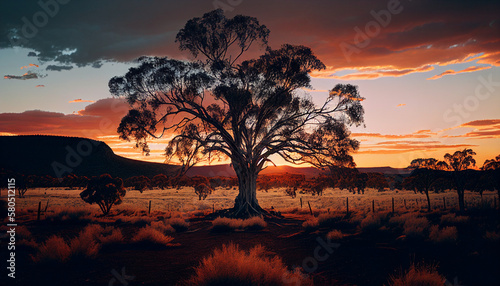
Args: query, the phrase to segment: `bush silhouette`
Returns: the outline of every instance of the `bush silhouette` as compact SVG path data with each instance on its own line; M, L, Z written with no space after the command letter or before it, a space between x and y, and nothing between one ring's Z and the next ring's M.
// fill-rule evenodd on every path
M113 178L108 174L104 174L98 177L93 177L89 182L86 189L80 193L80 197L86 202L90 204L96 203L100 208L104 215L107 215L113 205L117 205L121 203L122 199L125 195L126 191L123 185L123 182L121 178Z

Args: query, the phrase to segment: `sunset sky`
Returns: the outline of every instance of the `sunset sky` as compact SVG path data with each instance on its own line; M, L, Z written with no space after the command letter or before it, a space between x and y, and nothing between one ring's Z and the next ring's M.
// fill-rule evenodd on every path
M0 134L47 134L88 137L105 141L119 155L143 160L164 162L162 154L166 140L152 142L152 155L146 158L133 148L133 143L119 140L115 129L129 108L121 99L111 97L107 85L110 78L122 75L135 63L131 61L143 55L167 56L182 59L192 59L179 50L174 37L188 20L216 8L224 8L227 17L241 14L255 17L271 30L269 45L274 49L285 43L309 46L326 65L328 69L311 74L313 90L305 90L320 102L337 83L358 84L365 110L365 127L352 128L352 135L361 141L361 147L354 157L358 167L388 166L407 167L412 159L433 157L441 159L445 153L467 148L475 149L478 165L500 154L500 1L494 1L307 1L251 1L247 0L181 1L128 0L124 1L96 1L42 0L43 6L34 1L3 1L0 5L0 79ZM264 52L255 49L251 56Z

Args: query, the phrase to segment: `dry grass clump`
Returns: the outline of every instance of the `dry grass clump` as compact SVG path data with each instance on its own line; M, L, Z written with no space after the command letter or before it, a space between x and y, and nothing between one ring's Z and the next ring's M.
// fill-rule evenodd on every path
M71 250L71 255L93 258L97 256L100 248L100 244L97 239L103 230L101 226L96 224L92 224L87 226L80 232L78 236L70 240L69 246Z
M173 245L169 243L174 239L173 237L164 235L163 233L156 229L150 226L146 226L146 227L141 228L136 235L132 238L132 242L140 244L146 244L158 246L171 246Z
M118 215L116 221L118 223L126 223L131 224L137 226L144 226L150 224L154 219L154 218L147 216L140 216L121 214L123 215Z
M74 222L78 221L87 222L91 220L92 211L87 208L79 207L57 207L52 209L52 213L46 214L46 220L53 221L57 221Z
M413 216L415 217L408 217L404 223L403 228L403 233L407 236L413 237L418 236L422 236L424 232L429 226L429 222L427 218L423 217L419 217Z
M440 220L441 222L441 224L458 224L465 223L469 221L469 217L463 216L456 216L456 214L454 213L450 213L448 214L442 215Z
M338 240L342 239L344 235L343 234L340 230L333 230L329 232L328 231L327 238L330 240Z
M233 219L229 218L219 217L212 221L212 230L217 232L221 232L239 230L258 230L263 229L267 227L267 223L260 217L254 217L246 219Z
M441 229L440 229L438 225L432 225L430 228L429 233L429 237L432 241L437 242L453 242L457 241L458 234L455 226L447 226Z
M252 248L248 251L241 250L238 245L231 244L227 245L224 244L221 249L215 249L213 253L207 257L203 258L200 264L196 267L194 276L184 283L187 285L194 285L198 286L211 285L260 285L264 286L271 285L275 286L286 285L313 285L311 280L299 271L289 271L282 261L280 257L269 255L262 246L258 245Z
M112 227L108 227L104 228L97 224L89 224L77 236L71 239L68 244L62 237L54 235L47 239L38 249L38 253L34 256L32 258L34 262L45 262L54 261L63 262L67 261L71 258L95 258L103 245L108 245L118 243L123 243L123 236L121 231ZM24 240L26 245L31 247L36 246L36 242Z
M437 271L435 265L416 265L412 264L406 272L399 275L390 277L388 286L443 286L446 279L441 275Z
M373 230L377 229L381 227L382 223L381 215L375 214L368 214L365 218L361 220L360 224L360 228L365 231L369 230Z
M31 257L34 262L64 262L68 260L71 254L71 250L67 243L60 236L53 235L47 239L45 243L44 243L39 247L39 251L36 255Z
M500 233L498 232L493 232L495 231L489 232L491 231L486 231L485 235L484 236L485 239L491 242L496 242L500 241Z
M406 220L411 219L418 217L418 213L410 212L406 213L391 217L389 220L389 224L399 226L403 226L406 221Z
M175 230L170 224L166 223L163 221L152 221L150 225L151 227L163 233L174 233L175 231Z
M178 217L174 217L174 218L167 219L164 223L170 225L175 231L180 232L188 230L189 225L188 221L187 223L184 219Z

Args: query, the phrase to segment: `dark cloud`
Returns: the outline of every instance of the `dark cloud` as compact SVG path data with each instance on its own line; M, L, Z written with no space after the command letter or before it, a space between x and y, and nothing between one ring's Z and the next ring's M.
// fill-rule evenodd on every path
M38 55L34 52L29 52L27 56L30 57L37 57Z
M46 70L49 71L58 71L69 70L73 69L73 66L62 66L54 65L50 65L46 67Z
M265 1L244 1L234 7L229 4L225 5L228 17L237 14L255 16L271 30L270 45L275 48L284 43L309 45L332 72L343 68L378 67L382 70L390 69L388 73L371 74L367 77L404 75L416 68L437 64L462 62L479 53L481 63L498 65L500 61L500 40L499 1L400 1L400 13L390 15L386 26L383 17L379 30L375 29L362 48L355 46L355 37L359 36L357 30L366 35L366 27L376 23L376 15L385 15L389 3L396 2L385 0L365 0L356 2L344 1ZM8 11L0 19L0 33L8 36L0 38L0 48L19 46L34 49L42 61L56 60L61 63L82 66L104 61L130 61L142 55L181 56L174 41L176 33L188 20L216 8L213 3L231 3L224 1L151 1L121 0L99 1L95 0L73 1L58 5L58 11L44 18L44 10L34 1L1 1L0 11ZM356 51L347 57L341 48L342 44L357 47Z
M4 75L4 79L9 79L22 80L37 79L41 76L39 74L28 71L28 72L20 76L14 75Z

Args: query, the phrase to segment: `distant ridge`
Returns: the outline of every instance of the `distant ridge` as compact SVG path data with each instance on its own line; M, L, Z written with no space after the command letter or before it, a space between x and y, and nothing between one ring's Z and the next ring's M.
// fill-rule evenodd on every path
M142 175L152 177L158 174L164 174L168 176L176 175L177 166L130 159L116 155L106 143L86 138L74 137L39 135L23 135L19 136L0 136L0 167L19 173L29 175L49 175L55 177L68 175L70 168L75 175L94 176L106 173L123 178ZM229 164L218 165L196 166L189 170L187 176L194 176L198 175L212 177L217 176L234 177L235 173ZM302 174L308 177L318 176L322 171L313 167L269 166L260 173L269 175L281 173ZM378 172L386 174L396 174L405 175L409 174L409 170L389 167L357 168L361 172ZM82 162L77 162L79 157Z
M222 164L220 165L196 166L189 170L187 174L189 176L196 176L196 175L213 177L214 176L235 176L235 172L230 166L229 164ZM273 174L283 173L298 174L302 174L308 177L313 177L317 176L323 172L326 172L321 170L314 167L304 167L282 166L270 166L259 173L268 175ZM390 175L408 175L411 171L406 169L400 168L394 168L386 166L384 167L362 167L357 169L361 172L366 173L376 172Z
M124 178L141 175L150 177L159 174L173 175L177 167L172 165L140 161L126 158L116 155L106 143L86 138L57 136L33 135L25 135L23 136L0 136L0 167L19 173L29 175L49 175L55 177L68 175L70 170L76 175L93 176L107 173L113 176Z

